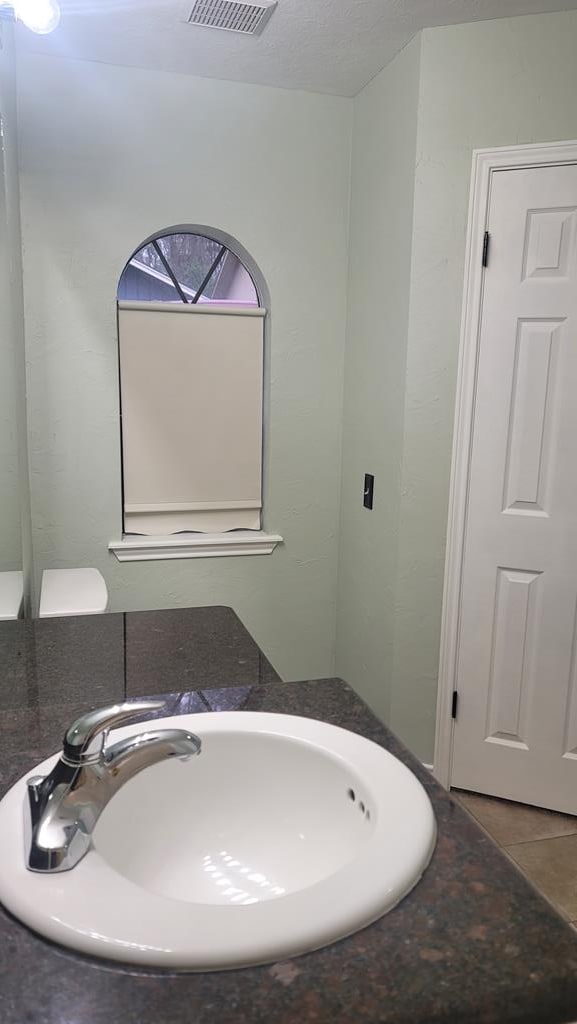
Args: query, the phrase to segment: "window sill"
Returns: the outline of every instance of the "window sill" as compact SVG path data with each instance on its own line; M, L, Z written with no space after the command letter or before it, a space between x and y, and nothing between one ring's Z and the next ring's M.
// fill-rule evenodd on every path
M179 534L155 537L149 536L123 535L121 540L112 542L108 545L109 551L113 552L119 561L165 560L179 558L222 557L272 554L277 544L282 543L283 539L279 534L269 534L262 531L237 531L223 534Z

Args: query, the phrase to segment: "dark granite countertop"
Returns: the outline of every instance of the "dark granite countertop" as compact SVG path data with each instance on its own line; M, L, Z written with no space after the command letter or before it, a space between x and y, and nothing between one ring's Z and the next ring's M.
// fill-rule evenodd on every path
M59 746L64 726L89 707L126 697L167 693L170 714L236 709L271 711L322 719L363 734L390 750L415 772L431 796L439 829L438 845L423 880L393 911L353 937L282 964L211 974L173 974L121 966L75 955L38 937L0 909L0 1024L266 1024L509 1024L561 1024L577 1019L577 935L532 888L493 843L376 718L346 684L337 679L283 684L230 608L209 608L0 624L0 793Z

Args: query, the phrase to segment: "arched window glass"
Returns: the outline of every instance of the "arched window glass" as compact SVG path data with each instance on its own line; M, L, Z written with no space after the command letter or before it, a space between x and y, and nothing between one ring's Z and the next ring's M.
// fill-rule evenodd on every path
M178 232L159 236L139 249L128 262L121 276L118 289L118 299L124 301L177 302L195 304L214 304L243 307L259 307L259 300L255 285L250 275L239 258L221 242L206 236L190 232Z

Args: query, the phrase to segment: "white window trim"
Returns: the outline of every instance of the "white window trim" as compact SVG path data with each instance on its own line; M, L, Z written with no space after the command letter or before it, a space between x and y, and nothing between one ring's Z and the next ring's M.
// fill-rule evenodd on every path
M266 308L254 306L243 306L233 303L228 304L204 303L159 302L153 301L118 300L118 308L126 310L147 311L192 315L208 314L213 315L223 315L257 317L264 319L267 314Z
M278 544L283 542L282 536L261 531L245 531L239 530L228 533L216 534L183 533L167 536L141 536L124 534L120 540L109 542L108 550L114 553L119 561L138 561L209 557L223 557L272 554Z

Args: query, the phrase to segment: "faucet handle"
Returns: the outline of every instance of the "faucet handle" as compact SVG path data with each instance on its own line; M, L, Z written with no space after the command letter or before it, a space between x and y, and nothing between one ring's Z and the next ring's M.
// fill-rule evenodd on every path
M64 735L62 758L66 763L78 766L98 762L104 750L109 730L113 727L129 721L147 712L159 709L165 706L164 701L143 701L122 703L93 710L77 719L68 729Z

